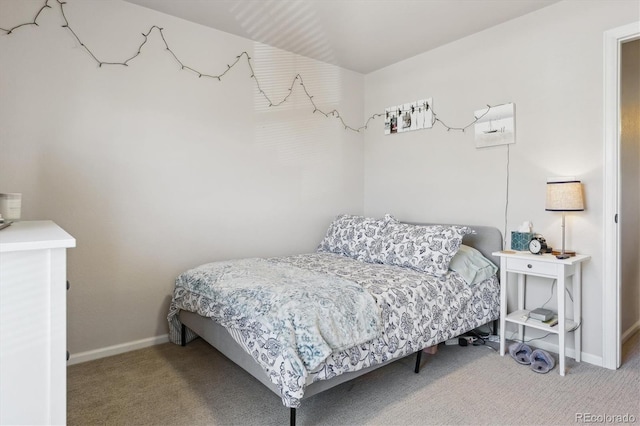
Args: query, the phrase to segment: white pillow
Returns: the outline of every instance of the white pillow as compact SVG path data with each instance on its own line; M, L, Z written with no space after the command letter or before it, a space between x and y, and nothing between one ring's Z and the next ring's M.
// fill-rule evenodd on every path
M492 262L485 257L476 249L465 245L461 245L459 250L451 260L449 267L452 271L459 273L468 284L472 286L477 284L491 277L498 271L498 267Z

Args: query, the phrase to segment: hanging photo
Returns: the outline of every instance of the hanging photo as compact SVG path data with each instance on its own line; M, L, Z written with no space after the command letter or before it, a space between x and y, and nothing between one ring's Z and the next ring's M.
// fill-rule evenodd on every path
M430 98L425 100L416 101L398 106L394 107L389 107L385 109L385 134L400 133L414 130L418 130L432 127L433 123L433 115L431 107L432 99Z
M492 107L474 112L474 116L478 119L474 126L475 134L476 147L479 148L515 143L515 105L511 103Z
M398 115L399 107L390 107L385 109L385 134L390 134L398 132Z
M414 130L411 128L412 124L412 104L404 104L402 108L401 115L401 120L402 126L401 130L402 132L412 130Z
M431 97L429 99L417 101L414 104L415 121L416 125L416 130L423 129L431 128L433 125L433 115L432 108L433 102Z

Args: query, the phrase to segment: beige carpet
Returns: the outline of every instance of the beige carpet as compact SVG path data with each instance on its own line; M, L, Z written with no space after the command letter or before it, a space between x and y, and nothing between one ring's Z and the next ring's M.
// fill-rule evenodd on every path
M305 400L297 413L298 425L326 425L535 424L581 424L577 416L602 416L605 423L618 415L633 416L636 423L640 422L640 343L637 334L625 344L622 369L611 371L567 358L568 375L560 377L557 368L547 374L539 374L486 346L466 347L440 345L437 355L424 355L421 374L413 374L414 356L405 358L357 379ZM199 338L186 347L164 344L112 357L68 367L68 425L284 425L289 423L289 412L278 397Z

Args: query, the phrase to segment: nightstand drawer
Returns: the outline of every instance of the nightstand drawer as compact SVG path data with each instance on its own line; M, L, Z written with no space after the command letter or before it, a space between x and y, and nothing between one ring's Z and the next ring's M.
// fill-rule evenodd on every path
M514 272L524 273L533 275L556 276L557 272L557 265L553 263L537 261L538 260L523 259L507 258L507 271Z

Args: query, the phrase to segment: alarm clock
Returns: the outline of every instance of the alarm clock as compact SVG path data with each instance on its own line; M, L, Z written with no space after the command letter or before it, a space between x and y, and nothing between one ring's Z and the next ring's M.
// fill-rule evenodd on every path
M548 249L545 238L542 235L536 234L529 243L529 251L533 254L541 254L546 253Z

